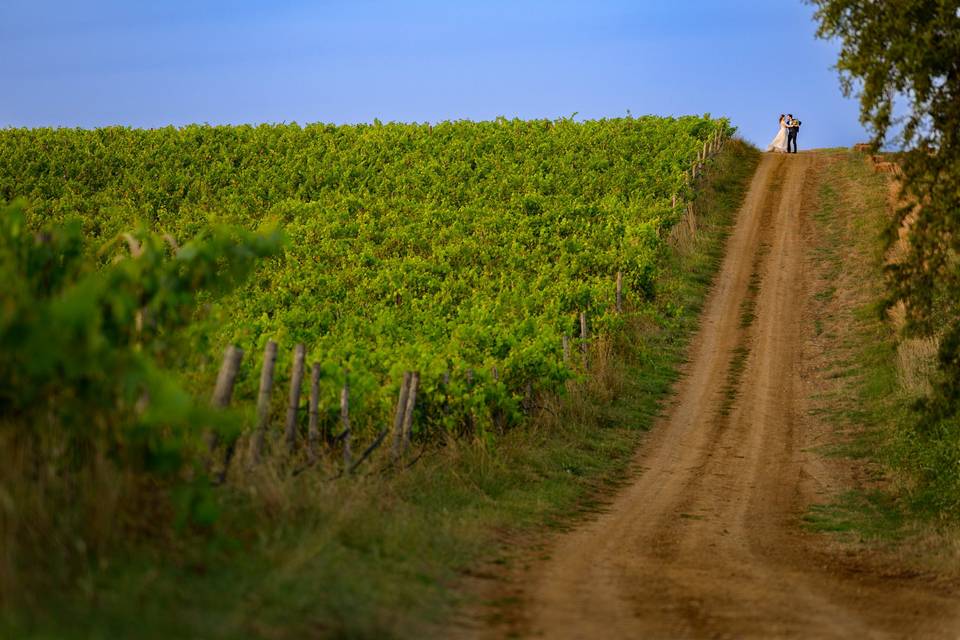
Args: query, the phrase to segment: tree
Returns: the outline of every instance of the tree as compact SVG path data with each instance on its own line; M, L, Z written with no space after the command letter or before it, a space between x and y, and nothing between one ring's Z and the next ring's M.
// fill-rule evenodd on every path
M960 3L956 0L809 0L816 8L819 38L840 40L841 48L837 65L845 95L859 93L862 121L872 133L875 148L891 139L902 148L903 190L907 200L920 206L903 207L890 227L890 242L909 216L909 254L888 269L889 304L903 303L907 313L906 332L910 335L936 336L940 339L939 370L932 399L926 404L927 416L937 422L960 415Z

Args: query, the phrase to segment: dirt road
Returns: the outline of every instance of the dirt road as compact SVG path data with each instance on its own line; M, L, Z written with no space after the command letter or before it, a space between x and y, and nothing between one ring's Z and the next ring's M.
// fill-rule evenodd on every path
M827 154L808 153L791 156L767 155L760 163L728 244L726 255L691 349L690 363L669 410L643 446L637 478L617 496L604 514L556 540L547 560L533 567L523 594L520 635L549 638L774 637L960 637L957 596L919 576L867 568L822 549L825 536L803 531L799 518L816 496L825 473L821 457L808 451L814 436L804 404L808 384L803 365L805 303L810 297L809 223Z

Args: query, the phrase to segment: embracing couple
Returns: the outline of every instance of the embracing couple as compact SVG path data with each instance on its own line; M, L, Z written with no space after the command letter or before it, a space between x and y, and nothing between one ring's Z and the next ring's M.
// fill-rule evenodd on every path
M792 152L797 154L797 135L802 122L793 118L793 114L781 114L779 120L779 130L776 136L767 148L767 152L783 152L790 153L790 147L792 142Z

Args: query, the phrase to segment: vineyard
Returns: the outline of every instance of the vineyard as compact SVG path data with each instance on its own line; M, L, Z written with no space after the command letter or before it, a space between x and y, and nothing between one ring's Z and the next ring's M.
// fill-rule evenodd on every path
M288 378L295 345L304 344L308 366L316 368L319 422L327 433L340 420L340 388L349 383L352 428L362 434L389 423L405 370L420 373L414 433L473 432L483 437L522 421L538 394L560 391L565 381L584 373L579 352L591 336L615 334L622 319L615 313L619 288L632 309L656 297L656 276L667 230L679 220L692 193L697 160L733 131L724 119L643 117L584 122L570 120L469 122L416 125L188 127L180 129L7 130L0 133L0 200L25 199L27 227L41 230L78 217L91 255L135 227L165 237L173 248L219 224L246 230L281 229L287 240L280 254L265 260L246 283L223 299L207 299L188 330L195 347L177 366L197 390L210 387L224 349L232 344L249 354L260 354L271 340L281 345L276 369L279 382ZM235 398L255 398L260 359L249 355L240 363ZM306 411L297 430L306 433Z
M404 637L455 601L447 585L461 566L488 558L498 547L497 530L542 526L601 484L619 477L668 389L717 261L725 231L740 202L758 158L724 119L643 117L596 121L497 121L408 125L212 127L0 130L0 443L0 635L12 637L305 637Z

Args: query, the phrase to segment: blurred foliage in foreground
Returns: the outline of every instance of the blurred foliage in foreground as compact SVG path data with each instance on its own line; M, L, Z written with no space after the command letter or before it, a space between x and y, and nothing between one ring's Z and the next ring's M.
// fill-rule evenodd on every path
M58 226L34 231L27 226L22 202L0 207L0 281L4 286L0 305L0 425L0 520L7 563L25 559L19 544L35 544L51 553L60 534L71 537L69 547L85 549L91 540L110 537L83 535L89 526L98 526L91 512L109 513L103 527L113 527L111 497L123 489L116 485L92 492L88 483L95 477L119 479L129 473L141 482L160 483L181 480L203 483L197 453L207 429L228 439L236 436L239 425L228 415L193 399L159 363L181 347L177 331L194 317L198 293L223 294L239 284L260 258L277 253L283 240L278 232L258 234L222 227L205 232L181 247L142 228L112 239L94 252L85 249L79 220L67 220ZM209 520L201 495L185 495L177 515L182 522ZM11 577L17 567L0 563L0 573ZM83 502L92 509L75 508ZM151 523L162 530L164 522Z

